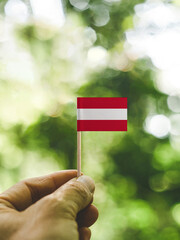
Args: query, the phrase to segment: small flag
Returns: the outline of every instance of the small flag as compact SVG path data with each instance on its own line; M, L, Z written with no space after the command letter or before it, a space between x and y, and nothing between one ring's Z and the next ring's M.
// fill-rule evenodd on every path
M115 98L107 97L78 97L77 100L77 131L127 131L127 98L113 97Z

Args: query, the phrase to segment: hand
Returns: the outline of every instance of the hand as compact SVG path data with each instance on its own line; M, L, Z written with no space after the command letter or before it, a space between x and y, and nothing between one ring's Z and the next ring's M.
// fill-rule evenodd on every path
M95 206L91 205L94 191L95 188L93 180L87 176L82 176L76 179L77 171L73 170L67 170L54 173L46 176L25 180L18 183L0 195L0 240L80 240L89 240L91 233L89 228L96 220L98 216L98 212Z

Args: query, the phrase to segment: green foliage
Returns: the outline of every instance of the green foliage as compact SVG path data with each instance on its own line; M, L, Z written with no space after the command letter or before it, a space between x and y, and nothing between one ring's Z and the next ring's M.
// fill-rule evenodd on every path
M68 121L62 118L51 118L47 116L42 116L38 121L31 125L24 131L18 131L21 126L17 126L13 129L16 134L17 145L21 148L29 149L33 151L39 151L43 153L48 155L50 152L54 153L54 157L56 158L57 162L63 160L58 158L61 156L65 156L65 160L64 160L63 164L65 168L75 168L76 166L75 160L76 146L76 132L75 127L76 120L77 119L73 118Z
M76 168L76 96L95 97L128 97L128 132L83 132L82 139L83 171L94 178L97 184L95 198L95 203L99 209L100 215L98 222L92 228L92 240L107 240L180 240L179 226L180 222L179 192L180 182L180 152L171 145L171 135L160 138L155 137L145 130L146 119L149 114L164 114L168 117L171 113L167 105L167 96L158 90L154 83L157 71L149 59L134 60L128 59L128 66L121 69L112 64L117 61L114 53L119 56L124 53L125 30L133 27L134 6L142 2L138 0L106 1L98 0L89 2L89 7L82 11L72 6L71 1L66 1L67 23L59 30L34 22L13 25L13 33L10 38L16 47L13 72L4 70L4 65L11 66L12 54L7 52L7 62L0 61L0 82L1 86L0 97L1 102L0 125L0 145L2 149L0 156L0 188L3 190L23 178L47 173L61 169ZM106 64L93 67L87 58L90 48L103 46L110 60ZM21 62L20 70L16 70L16 62L21 51L28 59L28 67ZM98 21L105 12L109 18L106 24L98 25ZM92 41L91 35L86 35L88 30L95 36ZM2 12L6 1L1 2ZM22 74L16 76L17 72Z

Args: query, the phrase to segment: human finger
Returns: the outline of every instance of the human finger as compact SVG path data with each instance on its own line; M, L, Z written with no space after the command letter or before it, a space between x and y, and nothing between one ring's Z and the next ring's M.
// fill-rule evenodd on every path
M91 236L91 230L89 228L85 227L81 227L80 229L79 227L79 240L90 240Z
M58 189L53 193L43 199L44 205L49 209L47 213L47 214L51 214L54 215L54 211L56 211L57 217L60 215L60 217L76 220L76 219L78 212L85 208L90 204L92 200L95 187L94 181L89 177L83 175L78 178L74 178L67 182Z
M89 227L95 223L98 217L98 212L97 208L93 205L91 205L89 206L78 213L77 220L79 228L80 227Z
M12 187L6 191L1 194L0 195L0 203L2 199L2 201L4 205L8 207L10 206L20 211L24 210L25 209L38 200L47 195L53 192L57 189L62 185L71 179L77 176L77 170L65 170L63 171L59 171L48 175L35 178L31 178L26 180L24 180L16 184Z

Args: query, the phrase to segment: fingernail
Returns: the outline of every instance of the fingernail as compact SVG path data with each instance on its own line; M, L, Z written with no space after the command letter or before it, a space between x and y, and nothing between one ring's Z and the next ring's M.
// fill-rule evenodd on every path
M93 193L94 193L95 188L95 184L93 180L94 179L92 179L88 176L83 175L77 178L77 181L81 182L86 185L90 192Z

